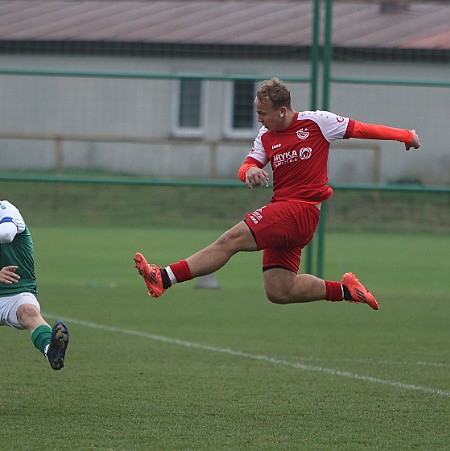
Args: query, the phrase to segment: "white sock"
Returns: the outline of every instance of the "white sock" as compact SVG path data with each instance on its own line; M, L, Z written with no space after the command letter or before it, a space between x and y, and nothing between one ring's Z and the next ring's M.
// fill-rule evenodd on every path
M170 267L171 266L167 266L165 269L168 275L172 285L176 284L177 282L176 278L173 272Z

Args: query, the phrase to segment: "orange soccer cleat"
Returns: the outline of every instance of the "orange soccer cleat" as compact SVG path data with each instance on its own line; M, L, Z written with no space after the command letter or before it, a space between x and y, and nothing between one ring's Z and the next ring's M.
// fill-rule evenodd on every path
M349 272L342 275L341 283L347 287L349 291L352 298L349 302L358 303L365 303L369 305L372 309L377 310L379 309L379 305L375 298L366 287L363 286L358 279L353 273Z
M161 268L153 264L148 264L144 256L140 253L136 253L134 258L135 266L144 280L150 296L157 298L162 295L165 290L162 280L161 273Z

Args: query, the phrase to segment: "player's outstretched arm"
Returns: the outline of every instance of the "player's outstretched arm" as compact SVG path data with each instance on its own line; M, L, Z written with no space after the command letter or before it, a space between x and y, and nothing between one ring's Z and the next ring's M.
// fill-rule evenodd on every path
M406 151L409 151L411 148L418 149L420 148L420 139L416 131L417 130L412 129L411 132L413 135L413 139L411 142L407 143L405 143L405 147Z
M17 283L20 278L20 276L14 271L16 271L18 267L16 266L5 266L7 267L3 267L0 271L0 283L5 283L9 284L13 283Z
M353 120L349 125L350 128L347 131L347 137L350 138L371 139L384 140L393 140L403 142L406 150L410 150L411 148L418 149L420 146L420 139L416 131L417 130L411 130L395 128L383 125L363 123L359 121Z

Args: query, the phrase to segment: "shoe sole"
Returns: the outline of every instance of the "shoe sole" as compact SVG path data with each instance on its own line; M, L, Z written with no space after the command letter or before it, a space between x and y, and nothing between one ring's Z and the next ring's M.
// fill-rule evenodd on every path
M143 278L147 288L149 295L151 295L151 289L149 286L148 281L147 283L148 276L147 272L145 268L148 268L148 263L143 255L139 253L136 253L134 258L135 266L139 273L142 278Z
M149 295L154 298L161 296L162 292L158 294L155 293L154 289L151 285L151 274L148 268L149 264L143 255L139 253L136 253L134 259L135 263L135 267L136 267L139 273L144 280Z
M49 360L51 367L55 370L61 370L64 366L64 359L66 350L68 346L69 340L69 332L67 326L62 322L56 322L52 329L52 337L51 346L57 347L57 352L55 358Z

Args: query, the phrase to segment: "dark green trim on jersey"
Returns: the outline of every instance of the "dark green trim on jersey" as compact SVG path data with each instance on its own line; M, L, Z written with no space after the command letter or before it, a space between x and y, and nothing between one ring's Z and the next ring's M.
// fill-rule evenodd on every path
M24 292L30 292L37 295L37 285L34 267L34 247L31 235L27 226L23 232L17 234L11 243L4 243L0 244L0 268L11 265L18 266L17 274L21 277L18 283L8 284L4 283L0 283L0 296L9 296L18 294Z

